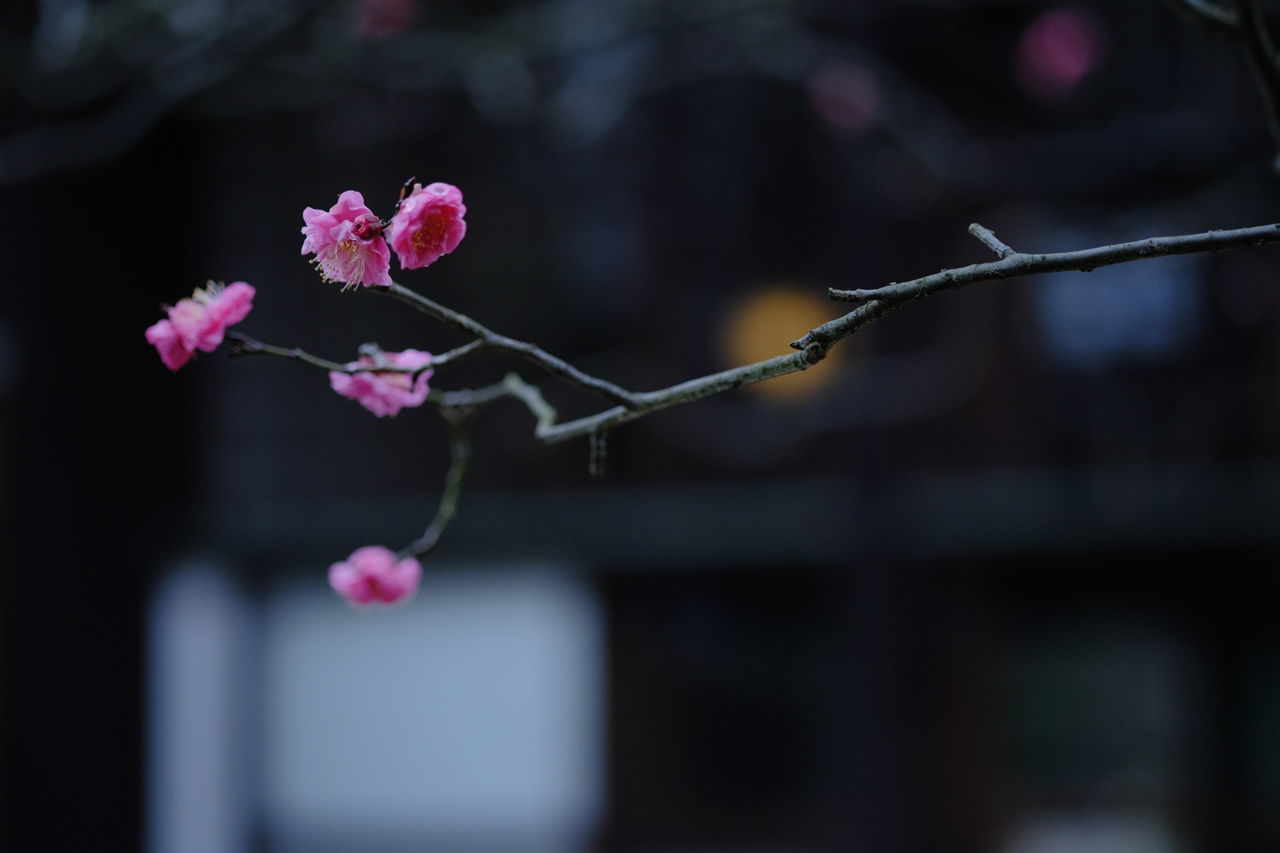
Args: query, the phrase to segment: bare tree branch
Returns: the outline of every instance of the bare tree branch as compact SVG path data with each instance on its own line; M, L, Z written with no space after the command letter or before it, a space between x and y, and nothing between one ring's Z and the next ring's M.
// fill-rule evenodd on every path
M373 290L389 295L453 327L474 335L476 339L433 360L432 366L439 366L485 349L519 354L566 382L623 402L594 414L558 424L556 411L543 397L539 389L512 373L496 384L477 389L432 392L427 400L444 408L469 409L510 396L524 404L535 419L535 436L546 444L585 436L602 436L611 428L646 415L739 387L804 370L823 360L837 342L914 299L980 282L1065 271L1089 271L1098 267L1180 254L1211 253L1280 243L1280 223L1229 230L1213 230L1196 234L1159 237L1068 252L1036 254L1015 251L984 226L974 223L968 230L999 256L1001 260L949 269L908 281L866 290L830 290L834 300L862 302L856 309L815 328L790 344L795 352L695 378L650 393L629 391L588 374L533 345L499 335L468 316L444 307L399 284ZM238 354L265 354L297 360L324 369L350 373L370 370L327 361L298 350L266 345L238 333L231 333Z

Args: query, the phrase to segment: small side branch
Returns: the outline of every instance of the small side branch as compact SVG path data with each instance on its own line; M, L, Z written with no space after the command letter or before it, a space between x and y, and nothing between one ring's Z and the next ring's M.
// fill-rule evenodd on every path
M971 223L968 229L969 233L975 237L1002 259L1017 253L1013 249L1003 242L989 229L977 223Z

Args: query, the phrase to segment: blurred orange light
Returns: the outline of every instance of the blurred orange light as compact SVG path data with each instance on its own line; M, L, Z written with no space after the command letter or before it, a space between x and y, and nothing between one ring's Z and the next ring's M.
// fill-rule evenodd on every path
M745 293L726 310L720 338L720 353L726 367L743 365L790 352L788 344L809 330L835 317L839 312L825 296L825 290L817 285L800 286L788 283L772 283ZM790 402L818 395L830 387L841 373L832 363L841 361L841 349L837 348L822 362L804 371L765 381L749 386L750 391L777 402Z

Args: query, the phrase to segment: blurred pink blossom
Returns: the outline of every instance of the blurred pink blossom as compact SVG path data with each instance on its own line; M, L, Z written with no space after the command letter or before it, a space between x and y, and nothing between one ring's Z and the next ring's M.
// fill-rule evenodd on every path
M226 328L244 319L251 310L256 289L244 282L235 282L226 286L210 281L205 288L197 288L191 297L180 300L176 306L167 308L168 317L149 327L145 332L146 340L156 347L164 364L175 372L193 358L197 350L211 352L222 343Z
M425 267L456 248L466 233L465 208L461 191L453 185L437 182L424 187L415 183L412 193L402 201L388 228L388 237L403 269L413 269Z
M1041 14L1025 29L1015 49L1014 61L1017 78L1024 89L1036 96L1049 99L1061 98L1070 93L1084 77L1098 68L1106 58L1107 35L1104 25L1088 10L1075 6L1060 6Z
M428 368L413 375L402 372L379 372L375 370L350 374L333 371L329 374L331 386L338 394L355 400L379 417L396 415L402 407L416 407L425 402L429 390L428 381L434 372ZM430 353L410 349L402 352L364 354L355 362L347 363L348 368L370 367L397 367L414 369L428 365L433 357Z
M418 0L356 0L353 7L355 29L360 36L371 39L384 38L406 29L413 24L420 11Z
M304 209L303 216L305 224L301 232L305 237L300 253L315 253L314 261L325 280L341 282L347 285L380 285L389 286L392 282L389 275L390 253L384 238L380 221L364 203L362 195L358 191L349 190L341 193L336 204L328 212L309 207Z
M870 129L878 117L880 104L880 89L876 76L861 64L845 60L830 60L817 67L806 80L806 88L811 107L817 115L836 129L852 134L860 134Z
M415 594L421 578L421 564L412 557L397 560L396 555L385 546L365 546L354 551L346 561L331 564L329 571L329 582L332 588L356 606L380 603L388 604L407 600Z

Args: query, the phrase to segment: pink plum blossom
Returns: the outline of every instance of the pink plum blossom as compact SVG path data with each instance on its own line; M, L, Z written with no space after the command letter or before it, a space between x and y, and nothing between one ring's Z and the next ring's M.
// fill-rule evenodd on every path
M466 223L463 218L466 212L461 191L453 185L437 182L424 187L415 183L412 193L400 203L398 211L389 224L388 237L403 269L416 269L432 264L443 255L452 252L466 235Z
M396 555L385 546L365 546L354 551L347 560L331 564L329 571L329 582L332 588L354 605L389 604L408 600L415 594L419 584L422 570L419 562L411 557L397 560Z
M379 352L362 354L359 359L346 365L350 369L365 367L372 368L369 372L345 373L331 371L329 375L332 389L337 393L355 400L379 417L396 415L402 407L416 407L425 402L428 392L428 381L434 372L430 369L423 369L415 375L403 372L376 371L377 367L421 368L429 364L432 358L430 353L410 349L399 352Z
M226 286L210 281L205 288L197 288L191 297L180 300L177 305L167 308L168 317L149 327L145 332L146 340L156 347L164 364L172 371L178 370L195 356L196 351L212 352L222 343L226 329L244 319L251 310L256 289L244 282L234 282Z
M305 237L300 253L315 253L312 263L317 265L323 279L343 283L348 286L373 285L389 286L392 282L389 275L390 253L382 233L382 223L364 203L362 195L358 191L349 190L341 193L336 204L328 212L309 207L304 209L303 216L305 224L301 232Z

